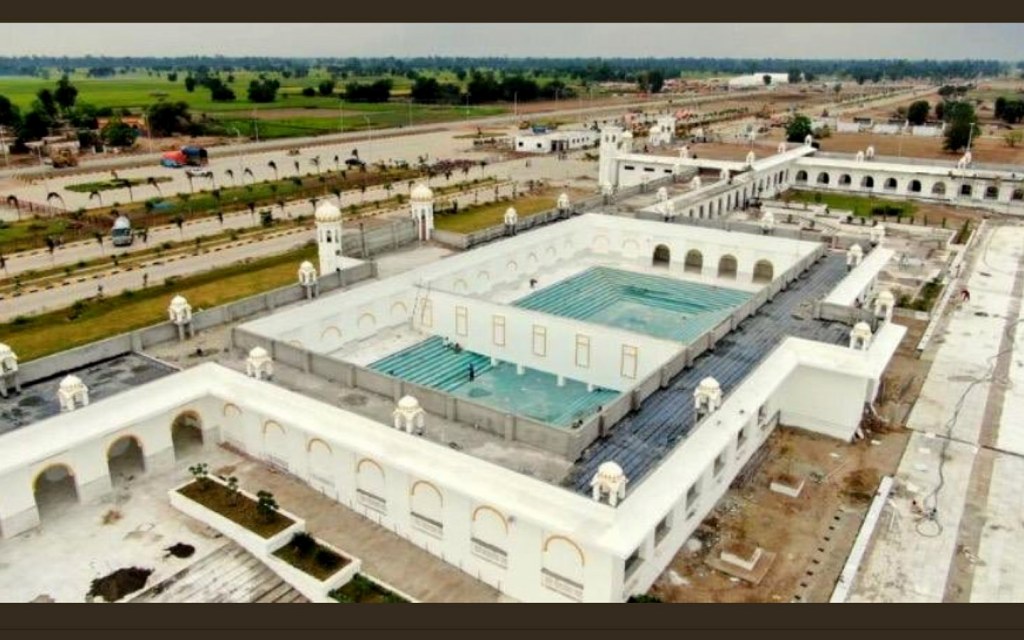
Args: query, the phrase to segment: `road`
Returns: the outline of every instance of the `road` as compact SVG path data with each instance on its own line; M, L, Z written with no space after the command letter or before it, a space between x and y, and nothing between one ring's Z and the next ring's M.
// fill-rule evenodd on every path
M95 297L101 284L106 296L115 295L127 289L142 289L143 274L148 274L148 286L162 286L166 277L191 275L237 262L249 257L261 257L284 252L298 247L315 237L311 229L290 228L277 233L273 237L258 243L241 240L216 252L205 248L198 256L186 255L180 257L157 259L146 268L115 272L96 278L73 278L66 286L56 285L51 288L4 299L0 307L0 322L7 322L21 315L31 315L68 307L75 301ZM173 290L168 290L168 302L174 294Z
M126 272L125 265L87 276L70 275L63 283L37 289L27 282L19 297L4 296L0 305L0 323L21 315L32 315L69 306L78 300L94 297L101 285L105 295L114 295L126 289L139 289L142 285L143 272L148 275L150 285L162 284L166 277L192 275L233 264L247 257L263 257L287 251L314 239L313 229L289 227L271 233L265 240L242 239L221 245L204 245L199 255L181 254L159 258L153 255L143 259L142 264ZM187 225L180 231L174 226L154 229L145 245L138 243L136 249L151 248L166 240L179 241L220 232L220 225L215 218ZM499 185L497 195L493 186L488 185L464 192L455 197L461 209L476 203L488 203L498 198L511 196L515 187L521 196L526 189L507 182ZM76 256L87 259L111 255L109 248L103 254L97 242L70 244L56 254L67 262L69 257ZM225 217L225 228L244 228L252 225L251 215L244 213ZM49 253L32 256L37 269L52 268ZM403 218L408 208L382 210L382 219ZM574 165L578 163L558 161L553 158L546 164ZM358 233L356 224L347 224L346 233ZM542 167L536 168L531 161L531 170L552 173ZM301 213L310 214L310 205L306 203ZM444 197L445 202L452 202L452 197ZM581 183L570 181L572 185L579 187Z
M5 276L12 276L32 270L41 270L114 255L122 255L167 241L174 242L210 235L233 229L242 229L261 224L259 218L246 211L225 214L223 225L213 216L187 222L180 231L174 224L150 229L147 245L137 242L129 247L114 248L106 241L102 247L93 240L74 242L58 248L53 256L44 248L7 255ZM576 153L571 160L561 161L554 156L531 159L529 168L524 160L488 164L482 171L478 168L471 169L468 178L492 177L500 181L522 182L544 179L559 182L571 182L594 172L594 164L579 160ZM364 195L358 191L342 192L340 207L384 200L390 196L385 188L369 188ZM282 213L280 206L271 208L275 217L289 217L312 214L313 208L307 199L289 202ZM438 176L427 182L434 188L455 185L466 178L458 171L450 180ZM408 185L403 183L392 191L391 196L398 194L408 195ZM494 189L486 186L485 191ZM503 194L512 189L507 187Z

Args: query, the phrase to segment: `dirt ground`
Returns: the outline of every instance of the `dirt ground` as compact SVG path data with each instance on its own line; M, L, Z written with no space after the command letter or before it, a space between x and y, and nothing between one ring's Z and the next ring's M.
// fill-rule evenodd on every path
M879 409L880 415L902 418L890 423L865 423L865 437L850 444L789 427L778 427L763 447L759 466L745 470L748 480L744 483L738 479L694 534L702 548L690 552L685 545L650 591L666 602L828 602L882 476L895 473L910 434L901 424L927 373L928 363L917 359L915 349L926 322L899 318L898 323L908 325L908 331L885 375ZM754 586L711 568L706 562L712 549L717 551L720 544L741 541L752 543L777 555L760 585ZM770 491L769 484L784 473L806 480L803 490L796 499Z

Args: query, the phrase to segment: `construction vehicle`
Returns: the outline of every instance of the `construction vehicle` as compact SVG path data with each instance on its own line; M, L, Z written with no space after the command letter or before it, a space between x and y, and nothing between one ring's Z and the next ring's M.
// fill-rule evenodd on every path
M181 150L168 152L162 155L161 164L166 167L177 168L185 166L205 166L208 162L208 154L205 148L193 146L185 146Z
M51 163L54 168L60 168L73 167L78 165L78 159L77 154L73 148L66 146L51 146L49 149L49 156Z

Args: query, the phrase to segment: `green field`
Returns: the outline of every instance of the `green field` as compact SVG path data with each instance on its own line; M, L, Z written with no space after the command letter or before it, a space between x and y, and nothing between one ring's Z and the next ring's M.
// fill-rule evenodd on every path
M825 204L832 210L852 211L854 215L871 217L874 208L895 208L900 210L899 216L909 216L914 214L917 209L915 203L908 201L896 201L868 196L860 196L821 192L789 190L782 199L789 201Z
M184 295L195 308L209 308L262 292L294 283L296 270L302 260L316 258L316 246L308 246L297 250L275 256L243 263L178 280L172 284L156 283L143 291L135 291L98 300L81 301L72 307L14 321L0 325L0 333L24 362L166 320L168 300L175 294Z
M465 234L503 224L504 214L509 207L515 208L520 220L555 208L559 192L554 189L511 200L505 200L466 208L454 214L448 213L440 213L435 216L435 228L442 230Z

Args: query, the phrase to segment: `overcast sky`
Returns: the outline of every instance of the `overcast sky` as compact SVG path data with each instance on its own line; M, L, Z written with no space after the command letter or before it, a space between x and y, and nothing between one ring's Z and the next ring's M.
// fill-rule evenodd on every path
M990 58L1008 60L1024 60L1024 24L530 24L5 24L0 25L0 55L126 55L149 56L199 55L248 55L310 57L463 55L472 56L688 57L819 58Z

